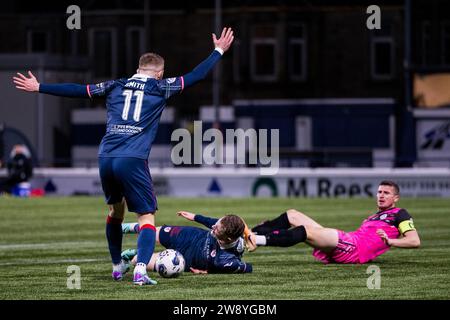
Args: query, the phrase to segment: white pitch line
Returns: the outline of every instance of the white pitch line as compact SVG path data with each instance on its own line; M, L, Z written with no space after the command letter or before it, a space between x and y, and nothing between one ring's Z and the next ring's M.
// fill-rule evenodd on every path
M19 250L24 250L45 249L62 249L66 248L97 247L103 247L107 246L106 242L103 243L99 241L95 242L93 241L78 241L74 242L63 242L41 243L34 243L12 244L0 244L0 251Z
M50 264L77 263L96 262L105 261L109 261L109 259L104 258L106 259L71 259L53 260L49 260L29 259L25 259L13 261L12 262L0 263L0 267L3 266L24 265L41 265Z

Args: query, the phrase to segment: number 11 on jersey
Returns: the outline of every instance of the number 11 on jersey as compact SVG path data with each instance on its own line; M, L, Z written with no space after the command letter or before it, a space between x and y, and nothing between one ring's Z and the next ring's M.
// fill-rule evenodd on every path
M128 120L128 115L130 110L131 100L133 95L136 96L135 108L134 109L133 116L133 120L137 122L140 120L140 116L141 112L144 93L143 91L135 90L137 91L129 90L124 90L122 94L125 96L124 108L122 114L122 119L124 120Z

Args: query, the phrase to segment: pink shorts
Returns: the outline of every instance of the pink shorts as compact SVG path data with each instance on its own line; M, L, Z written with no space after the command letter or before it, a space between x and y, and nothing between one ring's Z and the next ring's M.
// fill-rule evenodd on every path
M318 260L326 264L331 263L352 264L356 264L360 263L358 248L356 240L352 234L344 232L345 231L338 230L338 243L335 249L330 253L326 253L318 249L314 249L313 256Z

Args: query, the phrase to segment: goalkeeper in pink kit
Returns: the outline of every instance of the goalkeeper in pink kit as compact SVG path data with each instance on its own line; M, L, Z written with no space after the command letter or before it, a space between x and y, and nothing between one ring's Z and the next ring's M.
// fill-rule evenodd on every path
M288 247L304 241L314 248L313 255L316 259L324 263L361 264L371 261L388 250L392 247L405 248L418 248L420 244L420 238L414 226L411 215L404 209L396 207L396 203L399 199L399 187L394 181L383 181L378 185L377 196L377 203L378 211L364 220L360 227L354 232L346 232L336 229L324 227L306 215L294 209L289 210L273 220L263 222L253 228L256 245Z

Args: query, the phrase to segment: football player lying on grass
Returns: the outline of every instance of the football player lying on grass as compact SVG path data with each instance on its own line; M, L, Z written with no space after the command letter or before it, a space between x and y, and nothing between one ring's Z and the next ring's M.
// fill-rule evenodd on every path
M313 255L316 259L324 263L361 264L371 261L388 250L392 247L405 248L418 248L420 244L420 238L413 224L412 216L404 209L396 207L396 203L399 199L399 187L394 181L383 181L378 185L377 198L378 211L364 220L360 228L353 232L346 232L336 229L324 227L306 215L294 209L289 210L273 220L263 222L252 229L257 245L288 247L304 241L314 248Z
M173 249L179 251L183 256L185 260L185 271L190 271L197 274L216 273L247 273L252 272L252 265L241 261L242 256L246 245L252 250L255 249L255 245L250 242L246 243L246 240L251 232L243 220L239 217L235 215L226 215L219 219L206 217L201 215L183 211L179 211L178 215L191 221L195 221L202 224L211 230L207 230L199 227L183 226L174 226L164 225L156 228L156 241L167 249ZM136 258L137 250L129 249L122 252L122 259L126 263L136 264ZM139 233L139 225L136 223L124 223L122 226L123 233ZM155 271L155 263L158 253L154 253L146 269L150 271Z

